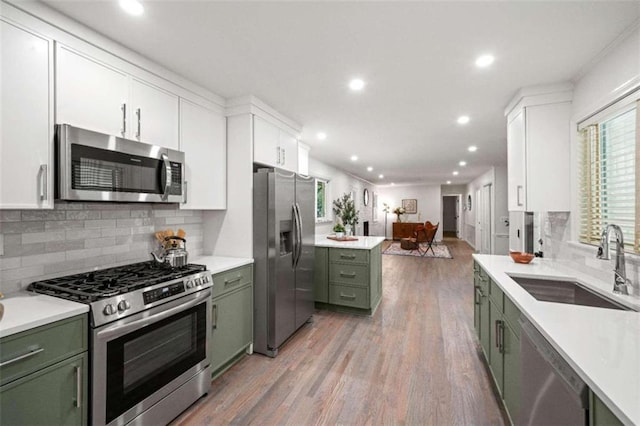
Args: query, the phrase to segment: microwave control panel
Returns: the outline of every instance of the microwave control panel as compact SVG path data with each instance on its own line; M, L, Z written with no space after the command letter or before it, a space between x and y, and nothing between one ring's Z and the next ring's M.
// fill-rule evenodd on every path
M182 195L182 169L183 165L181 163L170 161L171 171L171 186L169 190L169 195Z

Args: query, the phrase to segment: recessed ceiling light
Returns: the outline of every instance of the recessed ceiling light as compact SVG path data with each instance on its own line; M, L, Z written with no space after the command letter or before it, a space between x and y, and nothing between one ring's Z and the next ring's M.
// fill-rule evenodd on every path
M358 160L358 156L357 155L353 155L350 157L351 161L356 161Z
M135 16L139 16L143 14L144 8L142 4L137 0L119 0L120 7L128 13Z
M453 171L452 175L453 174L455 176L456 176L460 173L457 171Z
M477 67L484 68L489 66L493 63L495 59L493 55L487 54L481 56L477 58L475 63Z
M451 181L449 180L445 182L447 183L445 184L451 184Z
M320 132L316 134L317 138L317 139L321 140L325 140L327 138L327 134L323 132Z
M393 182L391 182L391 186L395 186L395 183Z
M477 147L475 146L469 146L468 149L469 152L475 152L477 151Z
M384 175L383 174L379 174L378 178L379 176L379 179L383 179L384 177Z
M457 123L462 125L465 124L469 123L470 119L469 116L461 116L457 119Z
M372 166L368 166L367 169L368 173L369 172L373 171L373 167Z
M467 165L467 162L465 161L460 161L459 164L459 166L463 167Z
M349 86L352 91L361 91L364 87L365 86L365 82L361 79L360 79L357 78L350 81Z

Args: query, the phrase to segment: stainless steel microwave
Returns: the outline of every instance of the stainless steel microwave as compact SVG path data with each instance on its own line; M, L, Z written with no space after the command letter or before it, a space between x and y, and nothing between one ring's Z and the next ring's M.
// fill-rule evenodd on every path
M86 130L65 124L56 125L56 155L57 169L56 198L63 200L177 203L183 202L185 197L184 190L185 156L183 152Z

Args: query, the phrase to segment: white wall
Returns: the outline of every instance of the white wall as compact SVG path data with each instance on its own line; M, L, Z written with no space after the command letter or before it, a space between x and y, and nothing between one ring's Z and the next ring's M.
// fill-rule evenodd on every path
M378 202L379 215L384 222L384 214L382 211L382 205L386 202L390 206L392 211L396 207L402 206L402 199L417 199L417 214L407 215L402 216L402 222L424 222L428 220L435 224L438 223L442 224L442 204L441 189L440 185L407 185L405 186L398 185L392 186L379 187L380 194ZM396 221L396 215L389 213L387 220L387 238L392 239L392 223ZM438 241L442 240L442 226L440 226L435 238Z
M383 235L383 225L379 222L373 223L373 215L374 193L377 187L371 183L355 177L341 170L320 161L314 158L310 154L309 161L309 175L319 178L325 179L329 181L327 198L329 202L330 216L333 219L333 201L346 193L355 192L355 197L356 207L359 211L359 222L355 229L356 235L363 235L363 221L369 221L369 235ZM316 235L325 235L333 233L334 219L329 222L319 223L316 224ZM368 206L364 206L363 199L363 192L365 188L369 190L369 201ZM379 216L379 220L384 220L383 216Z

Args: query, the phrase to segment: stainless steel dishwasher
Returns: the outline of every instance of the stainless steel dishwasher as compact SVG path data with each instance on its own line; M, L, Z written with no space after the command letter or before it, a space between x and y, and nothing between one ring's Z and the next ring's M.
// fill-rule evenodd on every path
M573 425L585 426L588 421L588 389L585 383L571 367L535 327L522 316L519 321L521 326L521 394L520 419L516 424L545 426L560 425L564 426Z

